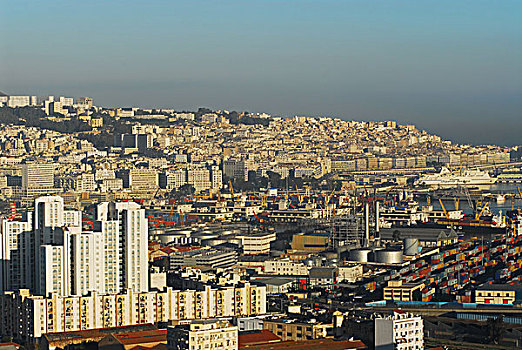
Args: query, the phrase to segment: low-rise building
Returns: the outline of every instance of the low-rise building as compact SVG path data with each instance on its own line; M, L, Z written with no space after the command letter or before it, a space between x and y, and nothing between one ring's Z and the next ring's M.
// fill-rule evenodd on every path
M220 251L215 249L204 248L200 249L180 252L169 255L170 263L170 269L173 269L184 266L206 266L214 268L224 268L232 266L237 263L237 253L234 251Z
M425 285L422 283L404 283L400 280L396 281L388 281L388 285L383 290L383 300L404 301L421 301L422 297L421 292Z
M264 319L263 328L270 331L282 339L282 341L296 341L326 338L331 332L333 328L333 324L297 322L293 320L285 319Z
M360 264L354 264L352 265L346 265L338 267L338 278L337 278L340 282L344 281L347 282L352 283L356 281L363 276L363 266Z
M191 322L190 324L173 326L169 326L167 332L167 348L170 350L191 350L195 349L238 350L238 330L237 326L232 326L228 321L216 320L201 320Z
M476 288L475 293L475 303L494 304L513 304L522 297L522 288L516 285L502 284L485 284L481 286Z
M424 350L424 338L423 321L421 317L406 313L398 312L394 312L392 315L375 319L375 349L382 350Z
M302 263L293 261L287 258L280 259L268 260L264 262L264 272L268 274L285 275L308 275L308 267Z
M130 332L111 334L105 337L98 342L98 350L129 350L138 347L147 347L149 348L154 347L160 344L166 344L166 338L167 330L161 329L163 330L153 330Z

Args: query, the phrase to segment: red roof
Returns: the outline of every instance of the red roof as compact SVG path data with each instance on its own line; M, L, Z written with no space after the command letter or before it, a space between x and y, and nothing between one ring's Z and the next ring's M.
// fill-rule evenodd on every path
M140 345L133 347L129 350L167 350L167 345L163 343L150 347L148 347Z
M242 346L242 348L252 350L270 350L274 349L283 350L322 350L326 349L331 350L360 349L367 349L367 347L362 341L336 341L332 339L314 339L316 340L296 341L289 341L279 342L276 344L271 343L267 344L251 345Z
M249 333L239 334L239 346L244 346L256 344L260 344L276 342L281 341L281 338L277 336L273 333L267 330L260 330L262 331Z
M174 247L170 247L175 251L180 252L184 252L194 250L201 249L201 247L191 246L172 246Z
M174 253L177 250L175 250L170 247L163 247L158 250L161 250L163 252L167 253L168 254Z
M167 330L164 329L160 330L151 330L132 332L116 334L114 336L118 341L125 345L136 344L148 343L161 342L166 342Z

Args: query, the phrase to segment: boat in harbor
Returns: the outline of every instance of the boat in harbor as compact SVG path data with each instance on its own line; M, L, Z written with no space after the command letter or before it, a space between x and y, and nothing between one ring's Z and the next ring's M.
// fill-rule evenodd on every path
M491 177L488 172L474 169L468 169L461 171L451 171L447 168L442 168L441 172L436 174L430 174L420 177L417 181L418 184L422 185L444 187L463 186L486 185L494 184L496 182L496 178Z

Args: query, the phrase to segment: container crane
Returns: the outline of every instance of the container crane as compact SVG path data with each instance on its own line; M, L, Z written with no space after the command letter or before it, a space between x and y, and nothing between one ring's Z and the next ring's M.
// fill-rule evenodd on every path
M449 214L446 209L441 199L439 197L439 202L443 211L445 216L449 219Z

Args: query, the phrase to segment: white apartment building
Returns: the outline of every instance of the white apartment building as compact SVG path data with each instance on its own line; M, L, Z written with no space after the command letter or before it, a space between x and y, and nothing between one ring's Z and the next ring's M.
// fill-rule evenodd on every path
M81 221L81 212L74 210L64 210L63 198L57 196L48 196L35 199L34 221L30 212L27 220L3 219L0 239L2 263L0 271L0 290L28 289L38 295L46 296L53 294L64 296L73 295L84 295L90 292L109 293L117 293L130 289L135 292L148 291L148 225L144 211L137 203L102 203L98 205L92 232L82 232Z
M90 173L82 173L77 177L76 182L76 191L79 192L91 192L95 190L96 186L94 174Z
M285 275L308 275L309 271L307 266L300 262L296 262L292 261L288 258L284 258L282 259L268 260L264 262L264 272L268 274Z
M47 194L53 191L54 183L54 172L55 164L38 164L35 163L31 164L22 164L22 191L24 196L29 197L40 195Z
M169 171L164 174L160 175L161 182L161 186L167 189L167 190L171 190L179 188L187 183L187 171L184 169L176 169L178 170Z
M107 252L107 258L119 268L119 278L120 280L119 291L130 289L136 292L148 291L148 223L145 216L145 211L139 204L132 202L110 203L106 202L98 205L96 215L98 222L97 227L102 224L102 229L110 229L111 235L107 233L107 242L114 246L113 253ZM106 224L103 227L103 221L113 221L119 224L114 226ZM116 226L119 227L116 238Z
M375 319L375 348L382 350L424 350L424 342L423 338L424 334L423 327L423 321L421 317L406 313L394 312L394 314L386 317Z
M214 289L207 286L203 291L187 290L174 290L167 288L160 292L148 292L136 293L129 290L121 294L102 294L94 292L85 296L61 296L55 293L48 297L36 296L23 289L16 292L8 292L0 296L0 326L1 334L31 341L41 337L44 333L82 330L161 322L243 316L261 315L266 313L266 287L247 284L240 286Z
M70 258L71 268L75 273L71 276L71 295L85 295L91 291L97 291L103 294L109 290L114 293L115 288L107 288L106 283L109 284L113 280L114 276L110 279L105 268L111 269L110 259L106 260L105 247L106 241L103 232L84 232L70 236L70 248L71 254Z
M104 179L101 181L100 188L101 192L114 192L121 191L123 188L123 179L119 178L113 178L109 179Z
M101 181L107 179L115 179L116 177L115 171L111 169L97 169L95 172L95 181Z
M64 246L42 245L39 248L39 260L37 264L40 269L36 271L38 280L37 281L39 294L44 295L49 295L53 293L60 295L66 295L67 291L67 278L70 266L67 262L66 256L67 250L64 249Z
M28 213L25 219L16 219L2 218L0 221L0 294L7 290L15 290L21 288L22 278L21 256L23 253L21 246L20 237L22 234L32 232L32 213Z
M36 104L36 96L9 96L8 103L8 107L14 108L19 107L23 107Z
M238 350L238 327L231 325L228 321L216 320L198 320L185 325L169 326L167 330L167 348L170 350L191 350L195 349Z
M211 186L214 191L216 191L220 190L223 186L223 173L219 168L218 166L212 166L211 171Z

